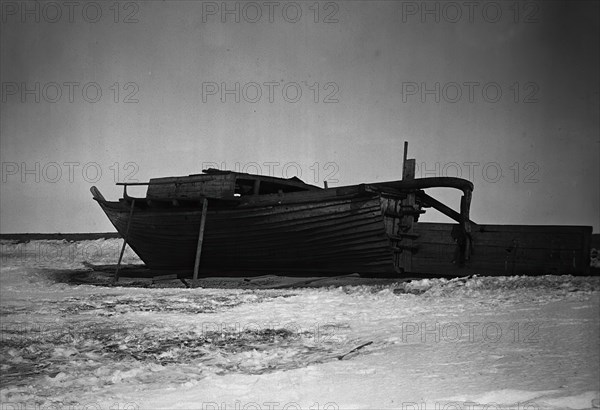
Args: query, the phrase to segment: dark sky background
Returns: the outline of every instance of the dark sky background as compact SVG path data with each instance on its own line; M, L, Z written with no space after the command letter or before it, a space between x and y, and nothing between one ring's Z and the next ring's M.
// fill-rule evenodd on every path
M466 2L345 1L249 2L150 1L128 2L19 2L2 0L0 31L2 96L0 117L2 176L0 188L0 232L89 232L114 230L88 191L95 184L107 198L116 199L122 194L115 181L145 181L153 177L199 173L208 163L230 169L289 177L296 175L308 182L336 186L401 179L403 141L409 141L409 156L417 159L417 176L461 176L475 183L471 217L478 223L590 225L600 230L599 43L599 2L588 1L480 1L470 8ZM456 208L459 195L440 189L432 194ZM423 221L447 221L430 210ZM144 188L129 192L143 196ZM223 5L234 13L223 14Z

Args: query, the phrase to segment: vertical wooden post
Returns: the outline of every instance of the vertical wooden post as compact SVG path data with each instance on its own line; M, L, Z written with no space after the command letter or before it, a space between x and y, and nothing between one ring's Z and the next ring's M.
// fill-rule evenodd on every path
M207 209L208 202L206 198L204 198L203 201L202 211L199 232L197 247L194 268L193 278L195 281L198 277L199 270L199 266L204 234Z
M406 165L408 149L408 141L405 141L404 144L403 160L402 167L403 171L402 172L402 177L403 181L405 179L406 169Z
M127 242L129 231L131 224L135 203L135 199L132 199L132 201L128 220L122 248L120 254L117 266L115 272L114 276L114 280L116 283L119 279L119 273L120 267L124 253Z
M470 190L466 190L461 198L460 206L461 222L461 226L463 233L465 237L465 244L463 252L463 260L467 262L470 258L472 251L472 242L470 217L469 213L472 196L472 192Z
M405 199L400 202L400 212L403 216L399 221L398 235L402 238L400 242L400 247L402 251L400 255L400 264L404 272L412 272L412 257L413 253L412 249L414 244L412 235L414 230L416 203L416 196L414 192L408 192ZM404 141L402 180L411 180L415 178L415 171L416 163L415 159L408 159L408 141Z

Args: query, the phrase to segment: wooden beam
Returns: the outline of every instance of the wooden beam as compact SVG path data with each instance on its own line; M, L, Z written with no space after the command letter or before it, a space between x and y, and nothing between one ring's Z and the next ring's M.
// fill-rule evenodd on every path
M460 223L463 222L463 215L462 215L436 199L421 191L422 192L417 192L417 195L422 202L426 205L434 208L450 218ZM469 219L468 209L464 210L462 209L460 210L466 212L466 221L472 225L477 226L474 222ZM463 202L462 197L461 199L461 205Z
M408 141L405 141L404 144L403 161L402 165L403 169L402 179L405 179L405 175L406 171L405 170L408 152Z
M127 245L127 240L131 223L133 213L135 204L135 199L133 199L131 205L126 231L124 236L124 240L123 244L118 261L114 276L114 280L116 283L119 279L119 273L120 267L124 253L126 245Z
M168 274L164 275L161 275L153 276L152 281L154 282L159 281L174 280L179 278L179 275L177 274Z
M195 261L193 277L194 281L198 278L200 258L201 256L202 246L204 233L208 202L206 198L204 198L203 201L202 211L199 232L197 247Z

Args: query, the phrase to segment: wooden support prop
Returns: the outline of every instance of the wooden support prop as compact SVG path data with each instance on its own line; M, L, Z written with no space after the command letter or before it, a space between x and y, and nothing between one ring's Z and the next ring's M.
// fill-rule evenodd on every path
M202 211L201 218L197 248L196 253L194 269L193 278L195 281L198 277L200 260L203 240L205 225L207 210L208 202L206 198L204 198L203 201Z
M466 242L464 252L464 258L467 262L470 258L472 251L472 245L471 241L472 239L471 232L472 232L469 213L470 209L470 205L472 197L472 192L467 190L464 194L461 199L460 212L461 210L461 226L463 230L466 237Z
M418 192L417 195L422 203L435 209L457 222L467 224L477 228L477 224L469 219L468 208L465 213L459 213L449 207L436 199L423 192ZM461 212L463 211L462 206L464 200L461 197Z
M126 231L124 236L124 240L123 244L118 261L114 276L114 280L116 283L119 279L119 273L120 267L124 253L127 243L128 236L135 204L135 199L133 199L131 205L129 216L127 224Z

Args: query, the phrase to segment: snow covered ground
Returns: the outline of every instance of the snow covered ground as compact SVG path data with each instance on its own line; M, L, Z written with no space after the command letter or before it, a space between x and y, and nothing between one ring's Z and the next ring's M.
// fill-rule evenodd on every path
M107 287L67 284L64 279L68 272L83 268L83 262L98 264L115 263L121 246L118 239L74 242L34 241L24 244L2 241L0 280L1 359L0 398L3 409L140 409L144 408L213 409L418 409L584 409L598 407L600 384L600 278L561 276L529 277L476 277L465 280L425 280L386 285L280 289L210 289ZM140 262L129 249L124 263Z

